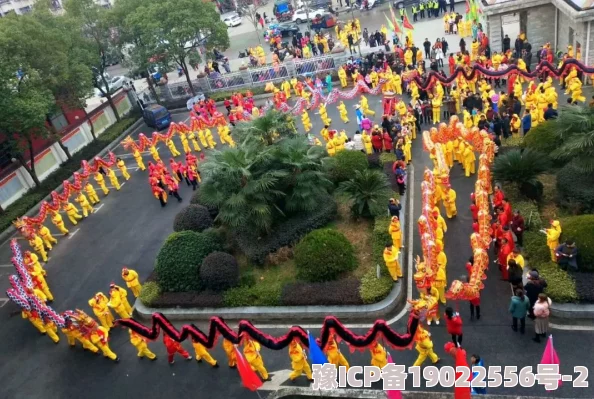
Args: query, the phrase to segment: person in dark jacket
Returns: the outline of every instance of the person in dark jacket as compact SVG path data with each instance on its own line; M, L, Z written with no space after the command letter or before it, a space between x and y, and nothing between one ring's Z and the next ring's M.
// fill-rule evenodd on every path
M401 209L402 209L402 206L399 201L393 198L390 198L388 206L390 217L395 217L399 218Z
M533 311L533 307L537 300L539 294L543 292L547 285L546 281L540 277L538 271L534 269L528 274L528 280L524 287L525 291L530 303L529 316L532 319L534 319Z
M389 119L387 118L390 116L384 114L382 123L381 125L383 130L390 132L392 127L392 125Z
M567 270L568 266L574 271L578 271L577 258L578 251L574 241L570 240L566 240L565 242L557 247L555 251L559 267L564 270Z
M514 289L522 288L523 276L523 269L518 265L514 259L510 259L507 264L508 272L508 281L513 285Z
M398 145L394 152L396 152L395 153L397 160L402 161L406 161L405 158L405 156L401 145Z
M524 136L528 133L531 128L532 121L531 119L531 115L528 109L527 108L521 122L522 126L523 134Z
M523 247L523 235L525 227L525 223L522 215L519 210L515 210L512 218L511 225L513 234L516 236L516 242L518 246Z
M506 34L503 40L503 53L507 52L511 47L511 40L508 36L507 34Z
M520 321L520 327L519 329L521 334L525 334L525 325L526 317L527 313L531 306L529 299L524 293L523 289L517 289L514 296L511 299L509 308L509 312L512 316L512 330L518 332L518 321Z
M553 104L548 104L547 108L544 113L544 119L547 120L553 119L557 119L558 115L558 111L553 108Z
M503 133L503 137L506 139L511 135L510 124L510 119L507 113L504 112L501 120Z

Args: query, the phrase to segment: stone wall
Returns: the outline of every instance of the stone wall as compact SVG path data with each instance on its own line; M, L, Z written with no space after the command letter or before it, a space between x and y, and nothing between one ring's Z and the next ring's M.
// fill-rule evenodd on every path
M534 7L527 9L527 21L526 34L529 41L532 44L533 52L537 50L543 45L547 43L554 43L555 37L555 13L556 7L550 3L539 7ZM532 58L536 61L536 56Z

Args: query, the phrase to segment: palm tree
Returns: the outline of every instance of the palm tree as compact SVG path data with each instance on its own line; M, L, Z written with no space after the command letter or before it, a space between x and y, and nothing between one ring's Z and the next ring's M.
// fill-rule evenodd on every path
M339 191L345 193L352 202L352 210L355 215L367 217L371 217L371 207L384 197L389 188L389 184L386 176L382 171L366 169L362 171L356 170L352 179L342 182L339 186Z
M265 143L268 146L273 144L276 140L294 135L295 129L293 119L291 115L275 110L269 110L266 114L251 121L245 122L240 122L233 131L233 135L239 143L245 142L247 140L253 140Z
M547 155L531 149L514 149L501 155L496 158L492 168L492 177L497 181L515 183L524 194L533 199L538 199L542 193L542 184L536 179L541 175L549 171L551 167L551 163L550 159Z
M561 145L551 154L553 158L568 161L580 172L589 173L594 172L594 109L586 106L582 107L570 106L563 109L555 123L556 133L561 140Z

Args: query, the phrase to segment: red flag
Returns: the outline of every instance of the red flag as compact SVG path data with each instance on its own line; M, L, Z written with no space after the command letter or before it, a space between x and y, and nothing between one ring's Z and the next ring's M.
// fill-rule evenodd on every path
M470 5L469 0L466 0L466 9L465 14L468 14L470 11Z
M466 357L466 351L461 348L457 348L455 356L455 367L464 367L469 368L469 366ZM454 387L454 399L471 399L471 390L470 386L466 387ZM463 372L456 372L455 375L457 381L460 378ZM472 379L472 372L468 379L469 383Z
M404 16L403 24L404 28L412 30L414 30L414 28L413 26L408 19L408 17L406 13Z
M388 399L402 399L402 395L401 391L397 390L387 390L385 392ZM388 364L393 363L394 363L390 353L388 351L387 360Z
M547 339L547 344L540 362L540 364L560 365L559 358L553 345L553 340L552 335ZM559 388L562 384L562 381L563 380L559 379Z
M251 367L240 351L235 346L235 350L237 361L237 367L243 386L252 391L255 391L259 388L263 386L263 383L256 373Z

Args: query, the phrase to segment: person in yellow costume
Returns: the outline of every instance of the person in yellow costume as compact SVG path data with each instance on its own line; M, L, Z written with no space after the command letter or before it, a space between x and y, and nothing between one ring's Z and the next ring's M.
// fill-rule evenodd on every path
M433 117L433 124L439 124L441 120L440 118L441 114L441 107L442 103L440 99L436 96L431 101Z
M437 221L437 225L440 230L441 228L444 233L447 232L447 225L444 218L441 215L438 207L437 206L433 208L433 214L435 217ZM445 192L443 192L441 196L445 196ZM442 197L438 199L438 200L443 198ZM441 190L444 191L446 190Z
M369 115L374 116L376 111L370 110L367 98L366 97L362 95L360 98L360 100L359 104L364 115Z
M169 149L173 157L175 157L181 155L181 154L177 149L175 145L175 144L171 138L167 138L165 143L166 145Z
M343 366L347 368L347 372L350 366L348 362L344 356L341 352L335 339L334 333L330 333L330 335L324 351L327 357L328 362L337 366Z
M147 339L136 333L133 330L129 329L130 341L133 346L137 349L137 356L140 358L146 357L151 360L156 360L157 356L148 348Z
M191 152L191 147L190 147L188 139L185 133L180 132L179 135L182 145L183 150L186 154Z
M108 195L110 191L109 190L106 185L105 180L103 174L98 171L94 173L94 179L100 187L104 195Z
M94 188L90 182L89 183L88 181L84 187L88 199L92 206L100 202L99 198Z
M447 216L449 220L457 215L456 198L457 196L456 191L451 188L449 188L446 193L444 201L444 205L446 213L446 217Z
M326 149L329 156L331 157L335 156L336 152L336 146L334 142L334 139L329 139L327 143L326 144Z
M41 291L41 292L46 300L53 301L54 299L52 292L50 290L44 275L45 270L36 268L35 265L30 265L32 266L27 268L27 271L33 280L36 290Z
M126 291L122 288L114 284L111 284L109 294L110 292L110 299L108 303L108 306L114 309L119 316L123 319L131 318L131 312L132 310L127 300L127 295Z
M427 286L424 290L420 292L420 298L426 303L427 309L427 324L429 325L434 321L436 325L440 325L439 300L439 292L436 287L432 286Z
M412 50L409 48L407 48L404 53L405 66L407 66L412 65L413 55Z
M412 101L413 103L417 101L419 98L420 97L419 93L419 89L416 83L417 82L411 81L409 84L409 85L411 92Z
M529 107L528 106L525 112L530 114L531 116L531 127L533 128L539 125L539 110L537 106L533 105ZM518 134L513 137L519 137L519 132Z
M214 149L216 146L216 144L213 138L213 136L211 130L208 128L206 128L204 132L206 141L207 141L208 145L209 148Z
M419 323L415 336L415 340L416 344L415 348L419 354L413 366L421 366L425 361L429 357L432 363L435 364L440 360L433 350L433 343L431 339L431 334L424 328L423 328L421 323Z
M121 187L118 179L116 173L115 175L115 171L110 168L108 168L107 171L107 175L109 179L112 186L118 191L119 191Z
M571 97L572 103L583 102L585 102L585 98L582 94L582 84L581 80L577 77L573 77L569 82L565 94L567 94L571 93Z
M403 150L407 164L410 164L412 161L412 141L409 135L405 133L404 137L404 141Z
M303 49L303 56L306 60L307 59L311 58L311 51L310 51L308 46L304 46Z
M142 171L146 170L146 168L143 161L142 156L139 150L135 148L132 154L137 164L139 169Z
M456 87L453 87L450 91L450 96L454 99L456 110L456 114L459 114L461 110L460 101L460 95Z
M558 95L554 87L550 87L545 90L546 100L548 104L552 104L553 108L554 109L558 109Z
M104 356L119 363L119 358L110 348L108 343L109 339L109 331L105 328L99 325L91 334L91 341L97 348L101 350Z
M65 326L60 330L66 335L69 346L74 347L76 344L76 339L80 342L83 347L83 349L91 351L93 353L97 353L99 349L86 337L83 335L79 329L72 325L71 321L67 321Z
M398 278L402 277L402 273L400 265L398 260L399 252L399 248L395 248L391 242L386 244L383 254L383 258L390 274L395 283L398 279Z
M521 121L518 115L514 113L510 121L510 129L513 137L517 138L521 135L519 135L521 123Z
M373 151L372 142L370 137L367 132L364 129L361 135L361 139L362 141L367 155L371 155Z
M193 130L189 132L188 137L194 149L194 151L199 152L201 151L201 149L198 142L196 136L196 134Z
M39 315L36 311L31 311L25 310L23 309L21 313L22 318L25 319L29 320L34 327L38 329L38 331L43 335L47 334L46 333L46 329L44 324Z
M342 89L347 87L347 74L344 68L342 67L338 69L338 75Z
M30 251L25 251L24 254L24 262L27 269L30 269L36 272L41 274L41 275L46 277L47 273L43 268L39 260L38 256L34 253Z
M261 347L259 343L252 340L246 337L244 340L244 345L243 352L246 359L250 365L253 370L259 373L262 379L267 381L270 380L269 376L264 364L260 351Z
M465 141L461 139L459 140L458 141L458 145L455 153L456 159L457 161L463 165L464 161L463 154L466 147Z
M393 73L392 76L392 85L396 94L401 95L402 95L402 80L400 75L396 73Z
M348 113L346 107L346 106L343 101L340 101L338 106L337 107L340 117L344 124L345 123L349 123Z
M326 106L325 104L320 104L318 108L318 111L322 121L324 125L326 125L330 126L331 122L331 120L332 119L328 118Z
M208 144L206 140L205 133L203 129L200 129L198 132L198 137L203 148L207 149L208 148L209 148Z
M289 99L291 95L291 84L286 80L284 80L281 85L280 87L283 92L285 93L286 99Z
M113 326L114 322L114 318L108 306L109 300L102 292L97 292L88 302L98 320L103 327L109 330Z
M312 375L311 368L307 360L306 352L295 338L289 345L289 354L291 361L291 366L293 370L289 376L289 378L292 382L294 380L304 373L309 381L313 381Z
M121 172L126 181L130 179L130 175L127 170L127 168L124 161L120 158L117 158L117 162L116 165Z
M126 283L127 287L133 292L134 297L138 298L142 287L139 281L139 277L137 272L131 269L124 267L122 270L122 278Z
M149 151L155 162L161 162L161 157L160 159L159 153L157 149L154 145L152 145L149 147Z
M195 358L197 362L201 362L203 360L210 364L213 368L218 368L219 366L217 362L210 354L207 350L206 347L199 342L192 340L192 345L195 351Z
M441 147L444 148L444 154L446 163L449 168L452 168L454 164L454 144L452 140L448 140L445 145L445 146Z
M325 142L326 140L326 142L330 140L330 135L328 127L330 126L326 125L321 129L320 134L322 137Z
M400 222L398 216L394 216L391 218L391 222L389 226L388 232L390 235L392 239L392 243L395 248L399 249L403 247L402 244L402 234Z
M469 177L470 175L475 173L475 163L476 159L472 146L468 145L466 145L464 150L462 154L463 161L463 165L466 177Z
M447 284L447 277L446 273L447 269L447 257L443 249L443 243L439 242L436 242L436 246L438 253L437 258L438 270L436 274L434 285L438 292L439 299L444 305L446 302L445 291Z
M547 246L549 247L552 261L556 263L557 259L555 253L556 253L556 249L559 245L559 239L562 231L559 220L555 220L551 222L551 227L544 230L547 238Z
M45 246L49 250L53 249L52 244L57 244L57 240L52 234L50 230L44 225L40 225L38 231L37 229L37 234L42 240Z
M66 229L62 216L57 212L52 211L51 214L51 221L62 234L67 235L69 234L69 230L67 229Z
M48 258L47 257L47 253L45 249L43 240L36 234L32 233L29 238L29 244L34 250L40 254L43 261L43 262L47 262Z
M387 353L384 347L375 341L370 345L371 361L371 366L377 367L381 369L387 365Z
M307 134L312 128L312 124L308 114L306 110L303 110L303 112L301 115L301 119L304 126L304 129Z
M334 145L334 149L336 153L343 151L345 148L345 144L346 142L343 137L339 134L335 134L332 140Z
M228 364L230 368L236 368L237 364L237 360L235 350L235 345L229 341L225 339L223 339L223 348L227 356L228 360Z
M406 105L402 99L396 104L396 106L395 107L397 112L400 114L401 118L404 117L407 111L407 109Z
M379 81L379 76L375 70L372 70L372 72L370 72L369 76L371 83L372 88L375 88L377 85Z
M88 217L88 214L94 212L93 208L89 202L86 196L80 191L75 200L81 207L83 214L84 218Z

